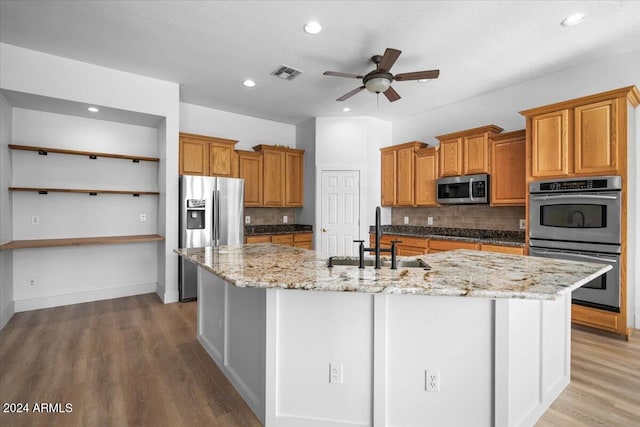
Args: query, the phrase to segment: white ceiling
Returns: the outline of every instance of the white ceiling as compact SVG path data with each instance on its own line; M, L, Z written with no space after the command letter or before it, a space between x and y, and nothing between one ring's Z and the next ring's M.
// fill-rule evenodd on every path
M181 84L181 101L292 124L317 116L367 115L388 120L395 120L601 58L640 49L640 1L230 1L25 1L1 0L0 5L0 41L6 43ZM369 57L383 52L388 46L403 52L391 71L397 73L435 69L441 69L440 78L424 83L412 81L394 82L393 86L403 98L391 104L383 97L364 91L344 102L336 102L336 98L361 85L359 80L324 76L326 70L363 74L374 69ZM291 81L282 80L269 74L282 64L301 69L304 73ZM562 27L558 24L568 15L577 12L587 12L587 20L575 27ZM304 23L312 19L319 21L324 29L318 36L303 32ZM241 82L248 78L255 80L257 87L245 88ZM340 112L345 105L353 110L347 114Z

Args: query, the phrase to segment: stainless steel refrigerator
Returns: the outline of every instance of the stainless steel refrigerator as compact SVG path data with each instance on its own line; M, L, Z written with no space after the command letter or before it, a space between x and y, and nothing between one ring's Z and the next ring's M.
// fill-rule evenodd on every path
M180 177L180 203L179 222L180 248L187 248L211 246L244 244L243 208L244 190L244 179L195 176L184 175ZM180 256L179 261L179 300L183 302L195 299L197 295L197 268L193 263L186 261Z

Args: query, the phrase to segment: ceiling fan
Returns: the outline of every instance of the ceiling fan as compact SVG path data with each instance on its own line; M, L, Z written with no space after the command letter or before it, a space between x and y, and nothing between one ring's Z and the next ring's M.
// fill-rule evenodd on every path
M396 74L395 76L389 72L401 53L401 51L396 49L386 48L384 55L374 55L371 59L376 65L376 69L363 76L354 74L331 71L324 71L324 75L331 76L362 79L363 85L345 94L337 99L337 101L343 101L365 89L374 93L383 93L390 102L398 101L401 97L390 85L393 80L400 81L431 79L439 77L439 70L431 70Z

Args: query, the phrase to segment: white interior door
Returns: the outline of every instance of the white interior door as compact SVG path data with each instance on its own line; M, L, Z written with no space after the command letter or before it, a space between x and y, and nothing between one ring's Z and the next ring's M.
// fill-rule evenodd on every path
M359 191L359 171L322 171L321 192L321 252L323 256L352 256L357 253L357 248L353 241L359 239L360 196Z

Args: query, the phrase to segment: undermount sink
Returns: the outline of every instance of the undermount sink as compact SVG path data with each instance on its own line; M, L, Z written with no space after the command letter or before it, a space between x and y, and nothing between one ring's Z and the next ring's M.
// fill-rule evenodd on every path
M430 269L430 267L427 263L420 259L409 259L407 260L397 260L396 264L397 268L417 268ZM350 258L335 258L327 261L326 265L327 267L334 266L352 266L359 267L359 260ZM375 265L375 260L369 258L364 260L365 267L371 267ZM381 267L391 267L391 260L385 259L381 261Z

